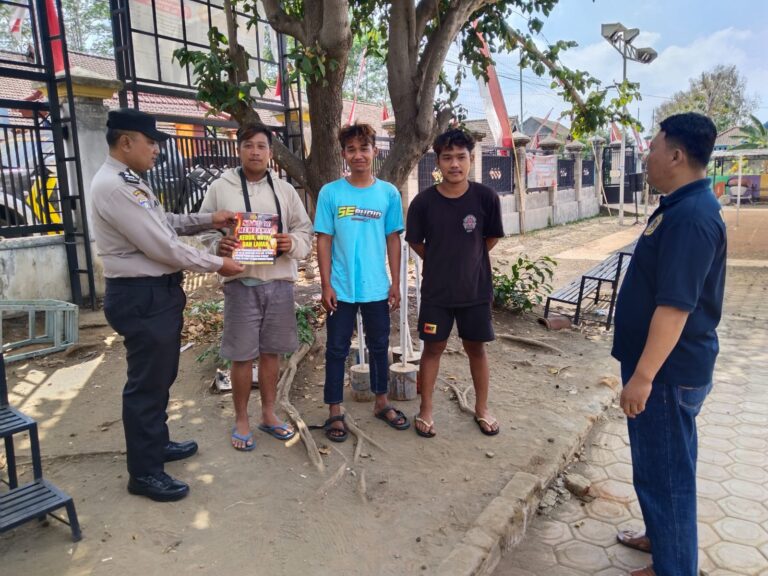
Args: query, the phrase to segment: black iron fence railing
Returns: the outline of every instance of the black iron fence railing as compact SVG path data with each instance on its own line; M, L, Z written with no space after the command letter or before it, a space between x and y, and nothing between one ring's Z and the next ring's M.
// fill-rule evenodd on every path
M418 166L418 189L421 191L440 182L441 180L441 175L437 166L436 155L432 152L428 152L421 157Z
M557 163L557 176L558 188L573 188L575 185L574 168L575 170L575 159L570 159L558 158Z
M594 159L584 159L582 162L582 169L581 180L582 186L594 186L595 182L595 163Z
M15 109L13 113L0 102L0 123L0 237L19 237L42 233L59 233L63 232L61 204L54 151L52 130L42 118L44 112L39 104L30 102L24 110L26 117L18 115L20 109Z
M482 183L487 186L493 189L500 194L513 194L515 187L514 159L513 154L510 150L503 148L484 148L482 151Z

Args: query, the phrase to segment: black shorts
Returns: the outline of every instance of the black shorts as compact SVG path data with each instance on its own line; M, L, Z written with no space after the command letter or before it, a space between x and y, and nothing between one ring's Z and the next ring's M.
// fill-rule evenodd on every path
M447 340L451 332L455 319L459 336L462 340L482 342L489 342L495 339L492 323L491 302L465 307L450 307L428 304L422 302L419 315L418 326L420 338L426 342L439 342Z

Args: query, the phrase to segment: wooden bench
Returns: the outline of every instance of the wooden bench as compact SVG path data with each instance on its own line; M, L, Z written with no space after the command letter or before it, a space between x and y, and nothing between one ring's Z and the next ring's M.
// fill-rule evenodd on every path
M551 302L559 302L576 306L573 323L578 324L581 317L583 301L594 293L594 303L598 304L604 283L610 285L611 295L609 302L609 309L606 321L606 327L610 327L612 323L617 291L619 282L629 263L634 247L634 243L629 246L612 254L605 260L582 275L580 279L574 280L549 295L545 306L544 317L548 318Z

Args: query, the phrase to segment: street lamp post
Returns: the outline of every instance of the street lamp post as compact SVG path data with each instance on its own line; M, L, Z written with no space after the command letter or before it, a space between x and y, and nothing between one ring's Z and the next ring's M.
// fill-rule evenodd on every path
M632 41L637 37L640 31L636 28L628 29L620 23L601 24L601 34L622 56L623 68L622 85L627 81L627 60L648 64L657 57L657 52L651 48L637 48L632 45ZM623 226L624 218L625 165L626 143L626 130L622 124L621 137L620 161L619 206L619 224Z

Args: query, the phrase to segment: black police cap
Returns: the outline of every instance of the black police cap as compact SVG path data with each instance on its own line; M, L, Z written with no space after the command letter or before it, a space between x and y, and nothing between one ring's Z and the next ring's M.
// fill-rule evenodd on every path
M122 109L113 110L108 113L107 127L113 129L139 132L156 141L163 141L169 138L169 135L157 130L155 118L147 113L131 108L120 108Z

